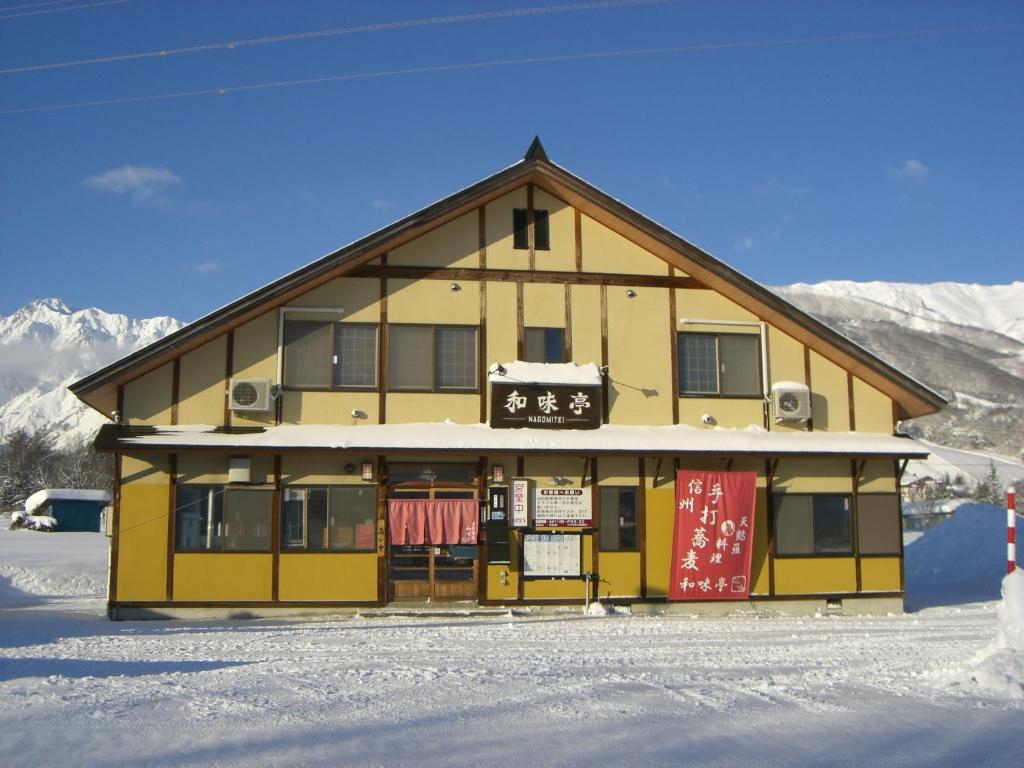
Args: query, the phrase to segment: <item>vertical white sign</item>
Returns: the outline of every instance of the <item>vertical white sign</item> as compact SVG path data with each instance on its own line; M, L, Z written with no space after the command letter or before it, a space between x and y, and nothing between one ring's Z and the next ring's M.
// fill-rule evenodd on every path
M511 480L511 525L514 527L527 527L529 523L529 509L531 496L530 487L530 481L523 478L515 478Z

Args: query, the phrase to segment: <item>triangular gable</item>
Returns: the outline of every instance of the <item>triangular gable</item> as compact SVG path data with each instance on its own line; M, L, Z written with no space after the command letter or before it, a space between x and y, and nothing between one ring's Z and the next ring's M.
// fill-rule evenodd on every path
M533 184L658 257L693 280L693 284L712 289L854 374L893 399L899 419L935 412L946 403L942 397L723 262L549 160L538 136L534 138L523 160L452 195L337 250L209 314L174 333L78 381L69 389L93 408L109 415L117 408L117 387L270 310L287 304L293 298L375 260L382 255L525 184Z

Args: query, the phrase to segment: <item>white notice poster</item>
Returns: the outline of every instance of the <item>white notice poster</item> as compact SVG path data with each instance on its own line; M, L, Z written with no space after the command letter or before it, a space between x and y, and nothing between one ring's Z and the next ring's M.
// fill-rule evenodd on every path
M588 488L537 488L534 497L534 524L539 527L547 526L556 527L592 527L592 490Z
M579 577L581 573L581 536L577 534L539 534L531 533L524 536L524 557L523 574L527 577Z

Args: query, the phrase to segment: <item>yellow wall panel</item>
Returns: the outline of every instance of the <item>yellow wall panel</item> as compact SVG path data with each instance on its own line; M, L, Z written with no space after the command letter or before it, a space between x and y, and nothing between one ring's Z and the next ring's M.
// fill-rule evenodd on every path
M279 600L284 601L351 601L372 602L377 600L377 553L347 553L343 554L323 553L304 553L300 554L284 554L280 555L279 586Z
M479 211L475 209L458 218L439 227L388 253L388 265L431 266L458 268L479 268Z
M815 431L845 432L850 430L849 417L848 383L846 371L817 353L810 351L810 385L812 393L812 411L813 427Z
M537 580L525 580L524 585L524 599L529 600L549 600L578 601L583 602L585 598L585 581L581 579L539 579Z
M598 484L613 486L637 486L639 482L639 464L638 459L631 457L608 457L602 456L597 459L598 468Z
M224 554L175 554L174 573L174 601L218 602L223 601L271 601L272 559L271 554L248 554L236 553Z
M226 356L226 337L222 336L182 356L180 364L178 424L199 424L222 425L224 418L225 393L228 385L225 380Z
M901 592L900 577L900 557L873 558L861 558L860 564L861 570L861 591L866 592Z
M340 315L332 318L346 322L378 323L380 319L380 279L374 278L341 277L330 281L290 301L288 307L306 307L340 309L344 310ZM288 318L301 317L302 313L289 313Z
M538 488L552 488L556 487L579 488L589 484L589 461L583 457L567 456L531 456L527 455L524 460L524 466L525 476L535 481ZM565 478L569 483L559 486L554 483L554 476ZM514 462L506 462L506 474L510 465L514 466Z
M525 283L524 288L524 327L543 327L564 328L566 324L565 287L561 284L539 283Z
M804 348L801 343L773 326L767 326L770 382L789 381L805 383Z
M173 378L173 365L168 363L124 385L124 411L130 425L170 425Z
M377 392L313 391L284 391L282 395L282 422L286 424L313 424L362 425L379 423L379 396ZM357 415L353 416L353 411L357 411Z
M676 396L672 389L671 356L666 352L674 341L669 314L668 289L637 287L633 298L628 295L629 288L610 285L607 290L609 390L609 422L615 424L670 424L672 420L672 399ZM652 350L666 350L664 354L652 354Z
M277 356L278 314L277 310L272 310L234 329L232 378L263 378L277 381ZM266 425L274 423L274 414L272 410L266 413L249 412L245 413L231 413L232 425Z
M121 481L123 485L140 482L161 485L167 485L169 481L169 464L165 457L155 457L151 455L144 455L134 456L126 454L121 456Z
M517 250L513 248L513 208L527 208L527 191L525 185L509 193L492 201L486 205L486 218L487 268L495 269L527 270L529 266L529 250Z
M445 325L480 325L480 283L473 281L390 279L388 283L388 323L440 324ZM454 281L462 288L457 291L450 290Z
M646 491L646 572L647 595L651 597L663 596L667 595L675 517L675 490L674 483Z
M199 452L198 453L187 452L179 454L177 462L177 480L179 484L224 484L228 482L228 457L223 454Z
M518 573L513 570L511 565L488 565L487 584L487 596L489 600L501 601L516 600L518 595ZM502 585L502 572L506 574L506 584Z
M676 289L676 310L678 320L718 320L741 321L757 321L758 317L734 302L711 289ZM706 324L679 323L678 330L683 331L713 330ZM734 326L716 326L715 329L727 332L747 331L747 329Z
M359 485L371 485L361 479L361 464L366 461L373 462L376 476L376 456L367 455L331 453L329 454L286 454L282 456L282 482L287 485L338 485L342 484ZM346 473L344 467L348 464L354 465L354 472Z
M757 399L711 398L699 398L687 397L679 399L679 423L709 429L718 426L732 428L744 428L751 425L764 427L764 409L762 401ZM714 420L714 424L706 425L703 421L704 415L710 415Z
M592 273L634 274L668 276L668 263L652 254L588 216L582 215L581 219L583 272Z
M785 491L795 493L850 493L852 489L852 469L850 461L839 459L794 459L780 459L773 484L773 489L777 492Z
M572 343L573 361L579 364L594 362L600 366L602 362L601 325L601 309L600 286L575 285L571 287Z
M891 399L870 385L855 377L854 382L855 429L859 432L869 432L891 434L894 428Z
M600 552L598 564L600 581L599 593L602 598L611 597L641 597L640 572L640 554L636 552Z
M864 493L895 493L897 489L897 483L895 475L896 469L892 460L880 459L865 460L858 487L858 491Z
M167 539L169 494L169 485L142 481L122 485L120 505L117 574L117 601L161 601L166 599Z
M751 561L751 594L768 594L770 586L768 527L767 495L764 483L763 469L758 479L758 487L755 504L755 513L753 547Z
M851 592L856 592L856 558L819 558L775 559L775 592L779 595L794 595Z
M536 250L535 266L537 270L575 271L575 232L574 209L544 190L534 187L534 205L536 209L548 210L549 217L550 250L545 251Z
M386 415L388 423L412 423L441 422L448 419L461 424L480 423L480 394L402 393L392 392L387 395Z

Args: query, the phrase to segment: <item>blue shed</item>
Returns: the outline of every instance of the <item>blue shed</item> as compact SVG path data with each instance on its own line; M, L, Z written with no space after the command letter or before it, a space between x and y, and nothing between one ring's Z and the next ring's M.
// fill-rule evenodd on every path
M102 531L102 510L111 502L111 495L108 491L81 489L44 489L30 496L25 503L25 511L31 515L47 515L57 519L57 531L75 531L98 532Z

